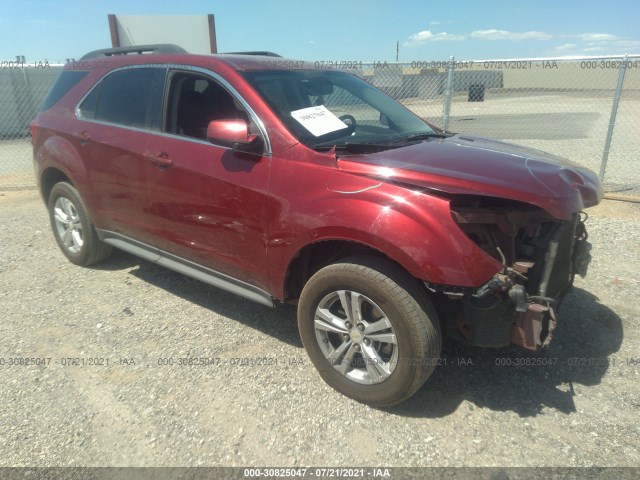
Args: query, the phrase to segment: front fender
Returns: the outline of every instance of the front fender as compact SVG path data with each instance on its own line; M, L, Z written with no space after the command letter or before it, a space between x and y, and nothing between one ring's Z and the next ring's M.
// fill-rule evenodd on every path
M435 283L467 287L477 287L484 283L500 269L501 265L482 251L463 233L451 216L449 200L405 187L358 177L348 179L349 188L330 184L310 195L299 197L295 205L287 205L281 209L275 222L271 225L268 245L271 285L275 297L283 296L285 276L290 264L304 247L319 242L330 240L343 240L359 243L379 251L400 265L417 278Z

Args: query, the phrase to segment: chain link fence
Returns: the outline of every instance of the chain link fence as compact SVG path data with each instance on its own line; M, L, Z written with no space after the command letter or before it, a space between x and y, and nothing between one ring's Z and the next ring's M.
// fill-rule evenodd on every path
M403 64L364 66L358 70L361 75L435 126L458 133L488 137L528 146L556 154L586 166L600 175L607 192L640 196L640 141L637 133L640 128L640 54L626 57L604 57L458 61L438 62L420 61Z
M37 115L38 108L63 66L27 67L23 62L7 62L7 66L0 69L0 189L22 188L35 186L35 182L29 123Z
M640 195L640 143L637 133L640 129L640 54L626 57L602 57L462 61L391 63L359 63L344 65L376 86L434 125L450 131L493 138L541 149L570 159L600 173L607 191L630 195ZM61 67L29 68L25 67L0 69L0 189L29 187L34 185L32 157L28 125Z
M634 68L626 68L622 85L620 91L620 99L615 118L612 122L612 139L605 168L601 168L601 173L604 177L608 191L614 191L618 193L632 193L636 196L640 195L640 70L640 57L636 57L627 66L638 65Z

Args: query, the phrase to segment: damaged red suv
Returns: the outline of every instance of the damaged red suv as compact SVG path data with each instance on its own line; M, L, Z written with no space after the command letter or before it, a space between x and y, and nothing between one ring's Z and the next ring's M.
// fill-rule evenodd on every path
M582 210L600 202L603 192L598 178L588 169L546 153L498 141L439 131L356 75L266 55L228 54L205 56L187 54L176 46L149 46L150 54L140 55L146 47L96 51L65 67L31 126L38 184L48 209L56 241L70 262L85 266L105 259L114 247L266 305L282 302L297 303L299 332L309 356L324 380L335 389L359 401L378 406L396 405L414 394L429 377L438 361L443 334L471 346L500 347L514 343L530 350L547 345L557 324L554 310L577 274L585 276L590 257Z

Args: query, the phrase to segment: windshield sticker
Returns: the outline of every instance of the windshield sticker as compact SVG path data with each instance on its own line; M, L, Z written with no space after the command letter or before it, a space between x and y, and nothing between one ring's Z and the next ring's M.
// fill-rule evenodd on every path
M323 105L301 109L291 112L291 116L295 119L311 133L317 137L324 135L328 133L340 130L349 127Z

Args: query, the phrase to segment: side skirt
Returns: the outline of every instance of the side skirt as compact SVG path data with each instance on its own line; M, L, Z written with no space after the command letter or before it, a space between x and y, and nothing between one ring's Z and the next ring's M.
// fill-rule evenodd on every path
M201 281L210 285L227 291L270 307L274 307L273 299L270 294L257 287L232 277L142 243L115 232L97 229L98 237L104 242L112 246L142 258L148 261Z

